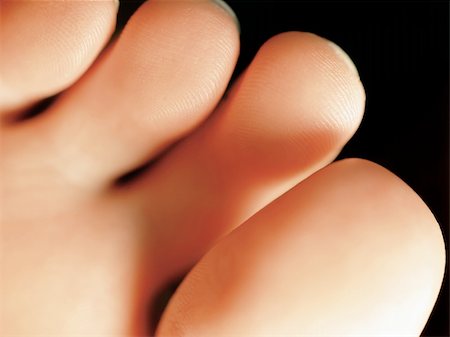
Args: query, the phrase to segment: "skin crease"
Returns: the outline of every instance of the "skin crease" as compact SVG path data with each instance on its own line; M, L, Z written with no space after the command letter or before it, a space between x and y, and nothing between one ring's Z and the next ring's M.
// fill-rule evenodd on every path
M4 117L0 127L1 279L0 334L6 336L144 336L157 327L147 327L148 305L164 285L200 261L172 299L158 329L158 336L209 336L278 334L349 333L418 335L425 324L440 287L445 262L444 247L438 224L421 200L400 180L374 164L357 160L340 162L314 173L329 164L356 130L363 116L364 90L348 57L327 41L312 34L293 32L278 35L264 44L250 66L219 105L239 54L239 35L233 17L211 1L154 1L141 6L115 44L99 57L114 28L117 3L105 1L79 2L1 2L0 109ZM160 161L135 180L122 186L113 185L117 178L148 161L183 137ZM34 118L14 123L10 117L20 115L33 102L64 91L54 104Z

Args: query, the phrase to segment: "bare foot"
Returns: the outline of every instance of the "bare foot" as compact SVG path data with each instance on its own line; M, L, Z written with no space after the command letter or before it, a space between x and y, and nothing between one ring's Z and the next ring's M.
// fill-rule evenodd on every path
M1 2L1 54L0 105L2 111L1 140L1 336L141 336L156 333L161 336L420 335L440 289L445 263L444 243L435 218L417 195L399 179L375 164L355 159L329 164L357 129L364 110L364 90L352 62L337 46L313 34L294 32L277 35L262 46L254 61L221 101L238 56L239 34L233 16L213 1L154 1L144 4L132 18L119 38L99 56L112 34L118 3L111 1L87 2ZM194 267L168 305L158 327L158 302L167 284ZM27 118L30 105L62 92L53 104L36 116Z

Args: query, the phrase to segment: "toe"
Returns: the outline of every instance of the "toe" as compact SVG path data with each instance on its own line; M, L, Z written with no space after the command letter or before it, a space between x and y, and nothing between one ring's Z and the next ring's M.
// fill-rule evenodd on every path
M6 1L0 3L0 44L2 49L1 53L0 74L0 109L6 112L34 102L45 97L53 95L65 89L78 79L94 60L110 37L115 25L115 18L118 6L116 1Z
M15 138L28 139L39 138L39 142L47 153L41 156L51 157L54 167L71 182L77 184L92 183L101 187L146 161L185 134L202 121L215 106L226 87L238 55L238 32L232 16L211 1L151 1L143 5L133 16L116 42L77 84L71 88L45 113L19 128L10 132ZM34 155L38 152L34 143Z
M142 200L144 212L152 215L153 222L160 226L162 246L172 247L174 232L185 239L163 253L166 260L170 255L174 261L169 267L184 269L192 263L219 237L240 224L246 219L309 175L332 160L355 131L361 121L364 105L364 91L355 70L339 49L326 40L311 34L299 33L286 33L273 38L263 46L252 63L233 88L212 119L201 129L167 155L140 185L141 193L136 197Z
M419 336L432 309L442 282L445 264L445 246L439 226L428 208L412 190L391 173L375 164L360 160L347 160L330 165L312 176L268 206L224 239L205 256L189 274L171 300L159 327L159 336L332 336Z

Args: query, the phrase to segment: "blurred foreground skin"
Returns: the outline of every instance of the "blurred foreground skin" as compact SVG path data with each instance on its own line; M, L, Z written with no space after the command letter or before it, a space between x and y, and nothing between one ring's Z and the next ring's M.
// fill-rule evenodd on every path
M239 35L234 16L214 1L151 1L140 7L117 40L100 56L114 29L118 4L112 1L66 2L1 1L0 25L1 193L1 336L236 336L330 335L419 336L438 296L445 265L444 242L437 222L422 200L396 176L372 162L355 159L330 164L358 127L363 115L365 94L356 69L346 54L331 42L310 33L288 32L269 39L222 101L239 53ZM169 282L193 268L171 300L158 325L148 318L159 316L154 302ZM34 117L28 117L30 106L61 92L55 102ZM154 164L144 167L166 149L167 153ZM127 174L144 166L138 175Z

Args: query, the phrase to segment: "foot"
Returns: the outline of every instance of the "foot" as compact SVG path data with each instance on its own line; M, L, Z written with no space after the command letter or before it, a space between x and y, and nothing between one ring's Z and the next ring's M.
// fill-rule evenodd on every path
M438 295L444 268L444 247L440 229L430 211L410 188L383 168L363 160L348 160L327 166L354 133L362 119L365 95L355 67L342 50L327 40L309 33L289 32L274 37L263 45L253 61L222 100L238 56L239 35L234 16L214 1L151 1L140 7L119 37L105 48L113 32L118 4L114 1L84 2L1 2L1 58L0 105L2 112L1 139L1 250L1 331L4 336L141 336L156 333L162 336L303 335L332 334L419 335ZM173 297L158 326L161 295L169 283L195 266ZM33 117L30 106L59 93L54 102Z

